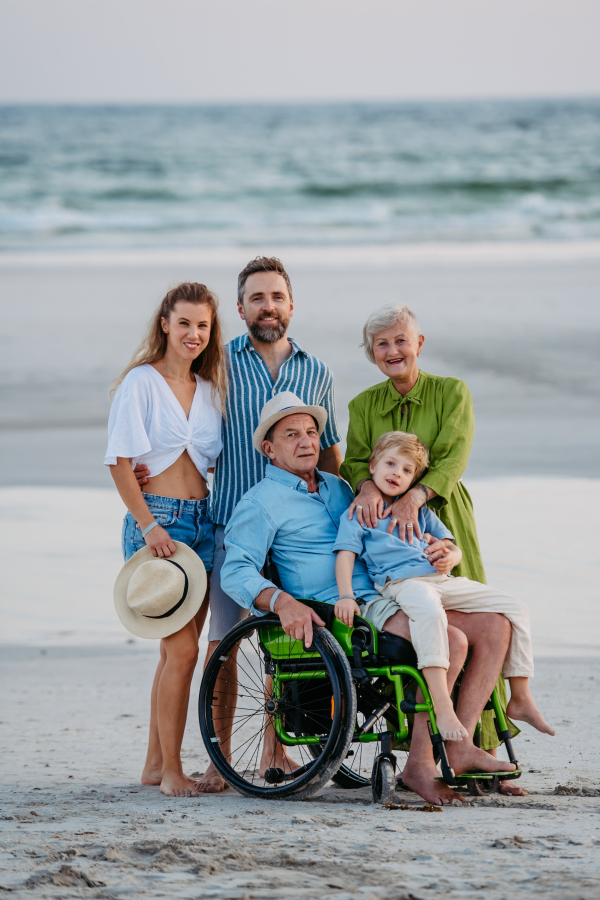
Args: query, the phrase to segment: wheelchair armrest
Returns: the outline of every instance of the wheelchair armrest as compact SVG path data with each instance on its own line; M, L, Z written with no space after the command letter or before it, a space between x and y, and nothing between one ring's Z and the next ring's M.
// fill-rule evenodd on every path
M298 601L314 610L321 619L325 622L325 626L328 631L332 630L334 618L335 618L333 604L304 598L296 598Z

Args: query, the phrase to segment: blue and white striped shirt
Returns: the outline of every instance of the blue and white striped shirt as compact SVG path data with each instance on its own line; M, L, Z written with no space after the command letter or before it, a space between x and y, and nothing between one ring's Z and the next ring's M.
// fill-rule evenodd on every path
M321 449L331 447L340 441L336 420L332 372L325 363L305 351L291 338L292 355L282 363L275 383L261 355L254 350L247 334L234 338L227 346L229 361L229 386L226 417L223 426L223 450L216 463L211 511L212 522L225 527L242 496L264 477L267 460L252 447L252 436L260 421L260 413L267 401L281 391L291 391L307 404L324 406L328 414L328 420L321 438Z

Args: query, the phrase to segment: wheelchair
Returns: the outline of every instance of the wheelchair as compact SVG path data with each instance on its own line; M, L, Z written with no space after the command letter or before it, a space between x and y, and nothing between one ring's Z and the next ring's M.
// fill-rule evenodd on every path
M516 761L506 720L495 689L486 708L494 709L497 732L517 770L507 773L478 773L456 776L448 761L445 744L438 730L431 697L411 643L401 638L375 629L367 620L355 615L353 627L348 627L335 617L332 605L302 598L325 622L325 627L315 625L311 648L285 634L276 615L250 616L233 628L222 640L205 669L199 696L199 720L202 737L212 762L229 785L243 795L256 798L304 800L332 780L339 789L371 787L374 802L388 804L397 798L395 751L409 750L414 713L427 713L429 733L443 782L476 796L497 792L500 780L518 778L522 774ZM274 756L261 774L260 765L264 732L272 722L278 744L290 749L299 768L277 766ZM227 707L212 705L220 692L238 698ZM225 726L232 727L230 753L220 747ZM235 677L229 662L234 656L238 663ZM423 699L416 700L419 688Z

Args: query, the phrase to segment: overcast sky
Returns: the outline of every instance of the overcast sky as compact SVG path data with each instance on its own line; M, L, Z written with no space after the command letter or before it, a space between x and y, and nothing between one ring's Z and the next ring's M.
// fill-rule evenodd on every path
M172 102L438 98L518 96L600 95L600 0L321 0L50 0L0 0L0 102Z

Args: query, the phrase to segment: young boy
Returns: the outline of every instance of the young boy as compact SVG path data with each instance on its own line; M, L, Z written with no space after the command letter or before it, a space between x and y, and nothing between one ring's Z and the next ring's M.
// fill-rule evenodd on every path
M524 603L485 585L462 577L455 578L449 573L461 561L462 553L454 544L452 534L426 505L419 510L419 528L425 538L407 543L396 527L391 535L387 533L389 518L379 520L377 528L368 529L346 513L342 516L334 549L337 553L336 574L339 598L335 606L335 615L347 625L352 626L354 614L360 614L380 630L385 630L386 623L400 608L408 616L412 641L421 669L430 689L439 730L444 740L461 740L469 734L455 714L448 689L446 675L449 665L446 608L466 612L494 612L504 614L512 624L512 637L502 670L511 687L511 704L523 712L519 717L546 734L555 733L544 721L531 696L528 679L534 675L528 611ZM402 432L388 432L377 441L370 459L371 476L387 504L404 494L424 473L428 465L428 450L415 435ZM381 596L371 601L361 610L352 593L352 573L357 555L365 562L370 576ZM445 554L432 564L427 557L435 548Z

